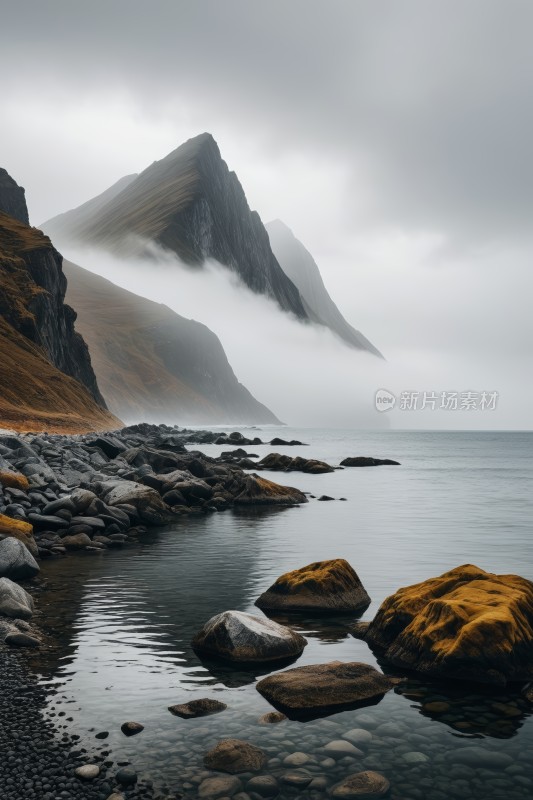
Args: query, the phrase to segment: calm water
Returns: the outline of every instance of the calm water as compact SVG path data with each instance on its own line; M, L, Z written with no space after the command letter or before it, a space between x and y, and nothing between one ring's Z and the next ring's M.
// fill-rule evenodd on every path
M278 775L290 769L280 762L291 752L304 751L314 760L304 767L332 783L359 769L378 769L390 779L395 798L441 800L456 797L489 800L533 797L533 720L519 694L474 694L471 688L412 681L402 693L391 692L377 705L305 723L288 721L275 726L257 725L258 716L271 709L254 687L257 674L201 662L188 645L193 635L210 616L230 608L260 614L253 602L281 573L320 559L344 557L353 565L374 601L362 618L371 618L380 602L396 589L470 561L489 571L515 572L533 580L532 486L533 472L533 433L469 433L319 431L283 428L242 432L268 438L276 435L308 441L309 446L275 450L322 459L336 465L348 455L368 455L398 459L402 466L344 470L322 476L264 473L268 477L319 495L347 498L347 502L311 502L298 508L256 512L228 512L181 521L174 529L159 532L137 548L66 559L43 566L49 589L40 596L39 608L59 636L59 644L39 671L60 690L50 701L49 713L93 748L96 744L112 751L111 759L129 762L160 785L195 797L204 752L221 738L232 736L260 744L272 759L265 771ZM368 647L346 633L347 620L301 618L291 621L310 641L298 665L341 659L377 663ZM321 746L354 728L364 728L374 735L363 757L321 766ZM166 707L205 695L226 701L229 710L207 718L187 721L171 716ZM146 730L129 740L119 730L125 720L142 721ZM448 703L450 709L440 716L423 711L422 704L437 699ZM207 445L202 451L213 455L225 448ZM322 791L302 791L301 796L326 797ZM273 448L250 447L246 450L263 455ZM102 730L110 733L103 744L93 737ZM284 796L293 797L297 790L286 788ZM479 748L491 758L484 764Z

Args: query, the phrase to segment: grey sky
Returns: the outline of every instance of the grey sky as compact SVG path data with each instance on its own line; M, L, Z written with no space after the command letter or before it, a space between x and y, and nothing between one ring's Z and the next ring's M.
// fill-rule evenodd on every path
M397 347L423 361L421 350L478 365L483 360L494 385L509 373L509 354L524 356L512 379L530 401L532 390L526 361L531 357L532 332L526 299L532 292L533 130L533 4L528 0L268 0L184 0L28 1L3 2L0 48L2 75L2 164L26 187L32 218L35 223L86 200L123 175L141 169L202 129L214 134L229 165L238 173L250 202L265 218L282 217L313 253L334 296L350 321L390 357ZM442 381L453 378L443 366Z

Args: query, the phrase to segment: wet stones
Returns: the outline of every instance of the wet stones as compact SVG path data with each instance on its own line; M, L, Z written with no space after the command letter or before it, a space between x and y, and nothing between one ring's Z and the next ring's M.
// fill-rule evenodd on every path
M217 775L203 780L198 787L198 797L213 800L223 797L231 797L242 790L242 782L235 775Z
M121 729L122 733L129 737L133 736L138 734L144 730L144 726L140 723L132 721L127 721L121 725Z
M368 770L350 775L346 778L332 787L329 793L331 797L338 798L345 800L364 800L383 797L389 792L390 784L386 777L377 772Z
M264 678L255 687L270 703L284 710L289 716L308 715L360 704L381 697L398 683L399 679L387 677L371 666L363 663L334 661L327 664L310 665L291 669Z
M233 661L248 662L267 662L288 659L300 655L307 643L306 639L295 631L272 621L234 610L224 612L210 619L193 639L192 646L197 652Z
M266 754L259 748L247 742L236 739L226 739L221 741L210 751L204 756L204 765L209 769L218 770L232 774L251 771L259 771L265 764L267 760Z
M176 716L186 719L205 716L223 711L228 707L225 703L215 700L206 698L193 700L185 704L170 706L168 710Z
M258 607L265 610L302 611L310 610L319 612L338 613L361 610L369 605L370 599L356 572L345 559L334 559L325 561L315 562L296 570L283 574L255 601Z

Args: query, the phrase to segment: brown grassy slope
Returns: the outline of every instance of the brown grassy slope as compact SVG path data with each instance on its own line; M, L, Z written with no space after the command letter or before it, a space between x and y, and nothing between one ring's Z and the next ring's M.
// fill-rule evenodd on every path
M121 422L110 413L99 407L84 388L78 382L62 373L48 361L43 350L27 337L33 336L36 320L32 308L33 300L47 291L35 283L28 272L23 256L31 252L52 250L52 243L39 231L23 224L0 212L0 426L23 431L38 431L45 430L69 433L116 428Z
M92 363L102 392L110 408L125 419L143 419L154 422L165 421L178 423L275 422L276 418L236 380L218 338L203 325L180 316L167 307L134 294L68 261L64 261L64 270L68 280L67 300L77 311L76 327L89 345Z

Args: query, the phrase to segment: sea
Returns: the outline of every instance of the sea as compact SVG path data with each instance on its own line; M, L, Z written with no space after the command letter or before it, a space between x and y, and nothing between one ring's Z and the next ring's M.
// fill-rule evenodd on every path
M196 797L205 773L203 754L223 738L238 738L260 746L270 758L263 771L278 778L281 797L327 798L334 785L356 771L375 770L391 781L391 797L401 800L508 800L533 798L533 708L515 688L505 690L433 680L414 675L374 705L306 721L287 720L271 726L257 722L271 707L255 688L257 681L277 667L249 669L201 660L191 649L190 640L211 616L231 608L263 616L253 602L281 574L320 559L344 558L354 567L373 601L363 615L275 617L301 631L309 643L294 666L334 661L362 661L386 670L366 644L349 634L354 621L372 619L382 600L398 589L468 562L495 573L516 573L533 581L533 432L377 431L259 427L238 429L247 437L298 439L306 445L290 447L248 446L246 451L261 456L272 451L321 459L335 466L349 455L396 459L401 465L342 469L327 474L259 473L272 480L299 488L315 496L299 507L237 510L183 518L174 526L153 532L137 545L98 554L82 554L43 564L44 585L37 606L56 643L33 664L43 685L51 688L46 714L62 732L76 733L88 753L105 752L112 772L116 764L129 763L165 796ZM200 697L216 698L229 706L223 713L187 721L170 714L168 707ZM328 756L324 746L336 741L357 742L358 752ZM119 729L125 720L143 723L143 733L128 738ZM211 445L190 447L215 456L228 447ZM295 770L312 776L295 781L290 778ZM319 502L321 495L333 496L333 501Z

